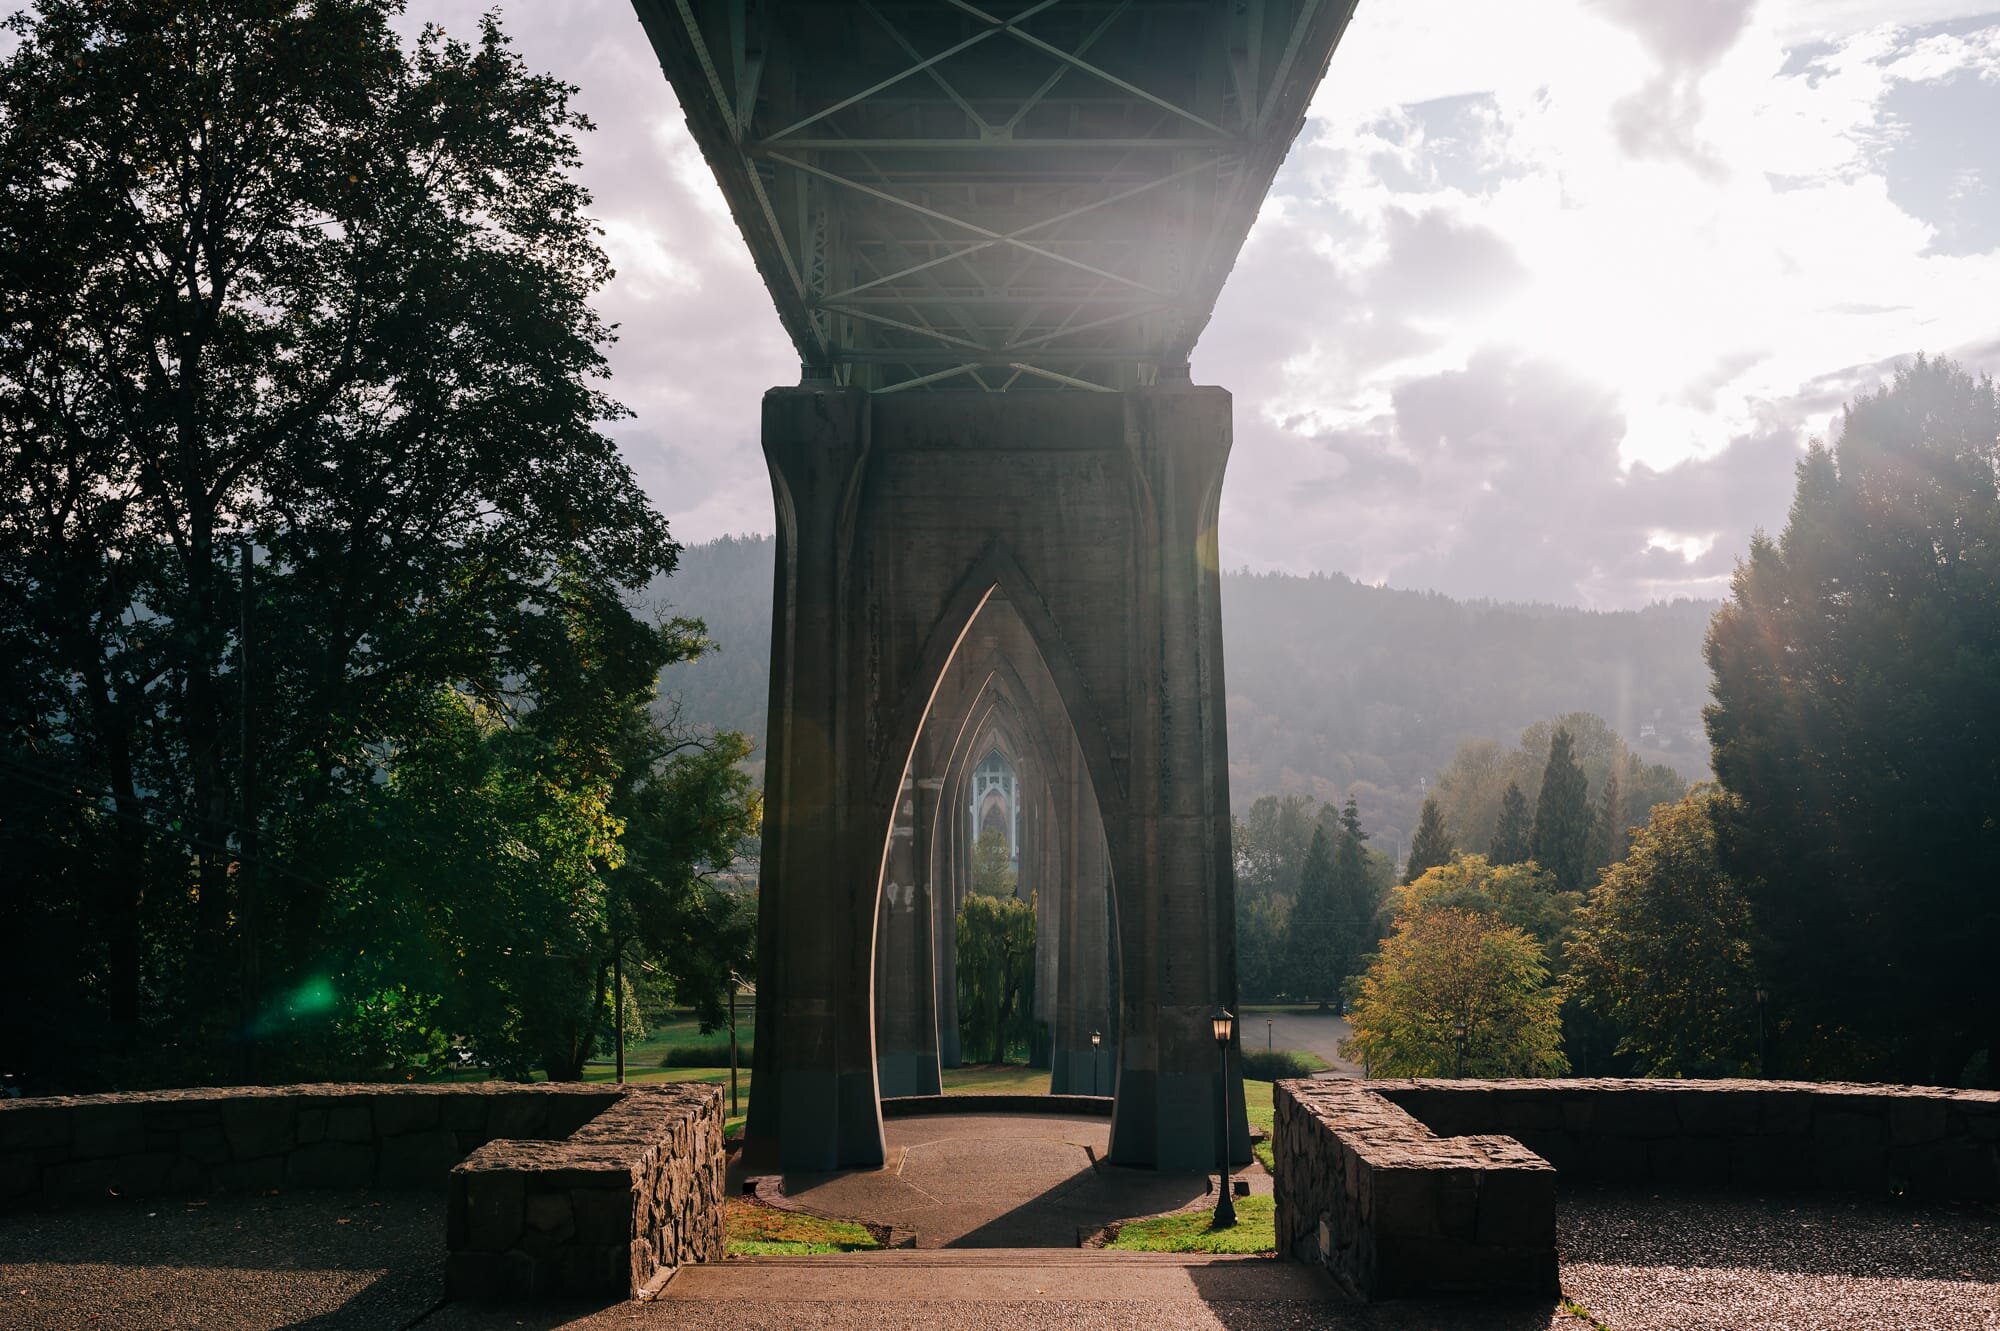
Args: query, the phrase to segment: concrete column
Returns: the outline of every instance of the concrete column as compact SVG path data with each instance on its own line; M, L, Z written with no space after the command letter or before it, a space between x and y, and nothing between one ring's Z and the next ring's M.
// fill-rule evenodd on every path
M1207 1169L1217 1160L1224 1093L1230 1102L1231 1155L1248 1159L1239 1077L1221 1070L1206 1019L1216 1003L1235 1001L1223 680L1214 522L1229 438L1228 394L1179 384L1115 394L913 395L873 398L851 391L775 390L766 396L764 442L776 492L779 528L763 883L757 1069L750 1134L777 1136L781 1164L797 1170L881 1162L870 979L877 898L896 795L940 678L985 599L999 586L1032 635L1072 721L1103 812L1117 907L1121 1026L1110 1158L1121 1163Z
M1095 795L1081 769L1083 756L1073 737L1070 742L1071 762L1081 778L1074 783L1063 834L1069 851L1069 891L1064 894L1062 914L1064 925L1058 952L1058 990L1052 1025L1052 1092L1058 1094L1110 1094L1117 1061L1118 1034L1112 1002L1112 972L1116 964L1112 942L1108 853ZM1100 1034L1101 1045L1092 1047L1091 1032Z
M877 1066L880 1094L885 1097L941 1094L936 1038L929 898L919 881L917 843L919 780L907 780L894 824L880 898L874 971Z

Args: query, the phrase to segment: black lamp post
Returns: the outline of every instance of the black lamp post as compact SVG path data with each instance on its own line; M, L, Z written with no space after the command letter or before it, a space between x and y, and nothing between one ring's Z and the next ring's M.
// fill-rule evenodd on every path
M1093 1077L1093 1096L1100 1094L1098 1072L1099 1052L1102 1036L1100 1031L1094 1029L1089 1036L1092 1049Z
M1218 1008L1212 1017L1212 1029L1218 1048L1222 1072L1220 1091L1222 1102L1222 1138L1219 1194L1211 1224L1212 1229L1231 1227L1237 1222L1231 1192L1230 1165L1230 1128L1227 1056L1234 1028L1234 1017L1226 1008Z
M1467 1029L1465 1022L1461 1021L1455 1027L1456 1047L1456 1078L1464 1079L1466 1073Z

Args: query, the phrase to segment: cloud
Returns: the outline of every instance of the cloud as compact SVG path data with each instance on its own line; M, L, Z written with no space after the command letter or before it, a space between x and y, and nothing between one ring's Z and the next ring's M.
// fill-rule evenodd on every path
M2000 0L1519 0L1507 5L1404 0L1360 8L1195 352L1195 375L1235 393L1235 444L1223 515L1224 560L1261 568L1320 569L1463 594L1622 606L1680 593L1717 594L1754 528L1782 523L1799 448L1837 420L1839 407L1920 348L2000 370L2000 161L1989 126L2000 113ZM502 16L526 62L580 85L578 105L600 128L584 142L585 173L618 273L601 306L620 326L611 387L637 414L612 428L682 540L772 527L757 429L762 389L796 379L796 359L627 0L570 0L562 6L514 4ZM488 0L413 0L408 29L432 17L468 35Z

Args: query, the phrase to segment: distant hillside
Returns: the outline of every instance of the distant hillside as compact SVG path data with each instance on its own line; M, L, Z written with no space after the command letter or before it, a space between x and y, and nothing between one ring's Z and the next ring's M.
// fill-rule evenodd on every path
M1707 776L1708 749L1699 714L1709 685L1700 643L1716 603L1682 601L1626 612L1593 612L1561 607L1457 601L1440 595L1365 586L1341 575L1236 574L1223 575L1232 801L1240 811L1260 794L1301 792L1334 801L1353 793L1377 846L1392 853L1405 844L1426 784L1449 762L1460 738L1485 736L1512 744L1529 725L1578 709L1602 715L1644 761L1669 763L1691 780ZM722 648L708 659L668 669L661 682L692 722L761 736L765 722L774 541L748 536L688 547L675 576L650 596L676 613L702 617Z

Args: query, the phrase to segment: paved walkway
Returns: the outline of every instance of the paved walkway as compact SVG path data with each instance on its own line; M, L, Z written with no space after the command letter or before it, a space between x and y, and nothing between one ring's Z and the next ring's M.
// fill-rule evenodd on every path
M880 1170L786 1176L782 1182L785 1198L804 1209L833 1218L857 1220L913 1231L917 1248L1075 1248L1081 1237L1112 1221L1175 1209L1210 1194L1212 1176L1125 1169L1099 1163L1108 1150L1108 1119L1038 1115L940 1115L886 1120L888 1163ZM1270 1177L1255 1167L1252 1188L1269 1192Z

